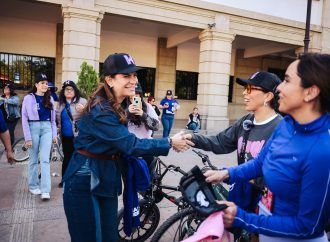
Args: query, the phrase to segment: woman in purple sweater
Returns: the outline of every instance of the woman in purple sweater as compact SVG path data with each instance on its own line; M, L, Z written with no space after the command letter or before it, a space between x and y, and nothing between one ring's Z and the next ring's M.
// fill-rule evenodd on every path
M46 74L38 74L35 81L35 85L28 95L25 96L22 105L22 122L23 130L26 146L29 150L28 179L29 190L32 194L37 195L41 194L41 200L50 200L51 183L50 168L50 153L52 142L56 143L57 132L56 128L54 102L50 95L50 91L48 91L48 80ZM41 166L41 179L39 182L38 173L38 163L39 159Z

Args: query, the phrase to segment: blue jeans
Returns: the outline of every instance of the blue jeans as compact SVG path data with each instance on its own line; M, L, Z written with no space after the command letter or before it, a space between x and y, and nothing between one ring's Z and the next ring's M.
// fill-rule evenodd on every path
M51 123L48 121L43 121L39 122L30 122L29 125L31 135L32 143L32 148L29 149L28 177L28 184L30 189L40 189L42 193L49 193L51 190L50 160L50 154L52 142L52 132ZM41 171L41 180L39 183L38 172L38 162L40 159Z
M72 242L110 242L118 240L118 226L117 221L118 197L106 197L94 195L90 192L91 182L91 175L75 175L64 182L64 192L63 197L65 213L67 218L70 236Z
M174 115L171 115L163 114L161 118L162 123L163 127L163 138L164 138L168 137L171 131L171 129L173 125L174 119Z
M95 219L91 194L90 189L90 185L91 175L74 175L64 182L64 189L63 198L64 208L68 224L68 227L71 239L71 242L96 242L96 232Z
M198 124L194 122L192 122L187 126L189 130L193 130L194 133L198 133L199 128L200 128Z

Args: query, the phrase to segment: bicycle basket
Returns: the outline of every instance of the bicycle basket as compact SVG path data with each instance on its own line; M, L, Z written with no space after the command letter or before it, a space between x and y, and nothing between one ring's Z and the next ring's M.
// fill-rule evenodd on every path
M194 166L186 175L181 178L180 183L180 189L182 194L190 205L199 213L203 215L207 216L217 211L220 211L228 207L225 205L220 205L216 203L216 198L211 184L206 182L204 176L198 166Z

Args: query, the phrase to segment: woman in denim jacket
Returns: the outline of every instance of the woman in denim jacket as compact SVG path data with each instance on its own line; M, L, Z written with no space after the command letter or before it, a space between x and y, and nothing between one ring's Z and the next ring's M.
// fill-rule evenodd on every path
M7 125L10 134L11 144L12 146L15 141L15 138L14 131L20 117L21 117L19 108L20 104L20 100L18 96L15 92L14 90L14 86L11 84L6 84L3 91L4 93L0 99L0 105L2 110L4 114L5 121Z
M35 81L35 85L31 91L24 98L22 105L22 125L26 146L29 150L28 179L29 190L32 194L37 195L41 194L41 200L50 200L51 183L50 168L50 154L52 142L57 143L57 134L55 117L54 102L50 95L50 91L48 89L48 80L46 74L38 74ZM41 171L41 179L39 182L38 173L38 162L40 159Z
M75 149L63 179L64 192L63 196L65 213L72 242L113 242L118 240L118 226L117 221L118 197L121 193L121 167L126 167L127 163L122 158L126 156L158 155L167 155L171 147L177 150L184 150L188 148L189 142L183 140L181 133L170 138L156 139L140 139L128 131L127 124L126 110L129 96L134 95L137 82L136 71L140 69L135 65L133 58L128 54L111 54L104 62L101 80L105 83L99 87L88 102L81 118L78 122L79 133L75 140Z

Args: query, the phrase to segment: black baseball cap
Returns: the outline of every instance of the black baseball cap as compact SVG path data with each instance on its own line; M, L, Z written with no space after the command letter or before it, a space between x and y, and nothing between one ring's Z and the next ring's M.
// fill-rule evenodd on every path
M280 78L276 75L272 73L264 71L254 73L248 80L240 79L242 78L237 78L236 81L238 84L244 86L249 85L253 85L259 87L261 87L263 90L275 93L277 87L281 82Z
M76 86L75 82L71 81L73 80L68 80L64 82L63 81L62 89L66 87L66 86L70 86L76 88Z
M129 54L123 53L114 53L116 54L109 55L104 62L103 67L103 74L105 75L126 74L135 72L144 68L137 67L134 60Z
M166 93L167 96L169 96L173 94L172 91L173 90L167 90Z
M44 80L48 81L49 80L46 74L42 73L38 73L35 78L35 82L37 83L41 81L46 81Z

